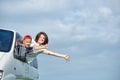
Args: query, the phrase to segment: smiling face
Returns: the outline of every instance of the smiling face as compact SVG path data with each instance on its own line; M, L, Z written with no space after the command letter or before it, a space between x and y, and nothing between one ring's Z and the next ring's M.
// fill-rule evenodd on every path
M36 36L35 40L36 42L37 43L41 45L49 44L48 43L48 37L46 33L44 32L39 32Z
M36 43L43 44L45 41L45 37L42 33L39 37L38 42Z
M25 47L30 47L32 40L28 38L27 38L23 40L23 43Z

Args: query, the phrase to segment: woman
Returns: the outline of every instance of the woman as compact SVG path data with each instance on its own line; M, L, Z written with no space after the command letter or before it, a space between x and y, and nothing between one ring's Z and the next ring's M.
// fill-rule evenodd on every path
M42 53L54 56L58 57L63 58L67 61L69 61L69 57L70 59L69 55L66 55L54 52L47 50L48 48L48 37L46 33L44 32L39 32L36 36L34 45L34 49L37 50L41 50L42 52Z

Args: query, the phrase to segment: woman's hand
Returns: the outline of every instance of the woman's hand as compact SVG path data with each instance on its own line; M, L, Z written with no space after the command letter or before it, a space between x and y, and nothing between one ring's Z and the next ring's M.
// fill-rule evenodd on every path
M68 62L69 60L70 62L70 56L69 55L65 55L64 59Z

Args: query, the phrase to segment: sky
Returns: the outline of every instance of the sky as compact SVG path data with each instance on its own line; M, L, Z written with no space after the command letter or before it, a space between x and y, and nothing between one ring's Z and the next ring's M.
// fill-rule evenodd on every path
M0 0L0 28L4 28L16 30L18 32L23 36L27 34L30 34L34 39L38 32L42 31L46 32L49 38L49 50L63 54L67 54L70 55L70 62L66 62L64 59L52 56L41 54L37 56L38 61L39 65L39 69L38 69L40 76L40 80L120 80L120 25L120 9L119 11L120 5L120 0Z

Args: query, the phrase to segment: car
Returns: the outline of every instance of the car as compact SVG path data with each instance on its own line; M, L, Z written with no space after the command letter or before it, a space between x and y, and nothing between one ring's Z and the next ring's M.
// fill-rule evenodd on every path
M24 50L23 52L21 45L20 47L20 44L22 40L22 36L17 31L13 30L0 28L0 80L39 80L39 76L38 69L37 59L36 59L31 63L33 64L28 64L25 59L22 54L24 54Z

